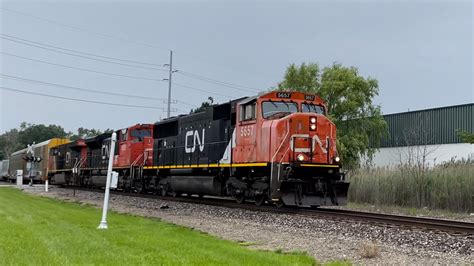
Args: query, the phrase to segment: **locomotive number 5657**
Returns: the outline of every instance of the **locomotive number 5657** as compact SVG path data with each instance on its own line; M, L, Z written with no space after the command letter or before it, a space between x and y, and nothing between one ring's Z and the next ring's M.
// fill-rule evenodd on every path
M249 126L245 126L241 128L241 132L240 132L242 137L252 136L253 135L254 127L253 125Z

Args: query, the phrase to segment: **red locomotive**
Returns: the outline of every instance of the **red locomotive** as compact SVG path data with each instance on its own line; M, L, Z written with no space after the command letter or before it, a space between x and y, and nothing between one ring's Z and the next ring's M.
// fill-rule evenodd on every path
M273 202L278 206L286 205L307 206L336 205L345 204L349 184L345 182L336 148L336 126L326 117L326 106L319 96L297 92L282 92L276 91L253 97L242 98L223 104L210 106L205 111L169 118L152 125L138 125L134 128L148 132L137 137L132 134L133 128L118 131L118 147L114 160L114 168L119 170L119 189L160 193L162 195L196 195L231 196L240 203L250 199L259 205L266 201ZM85 161L99 163L79 164L70 171L71 176L76 176L75 184L101 186L105 184L107 150L110 144L110 133L84 141L86 152ZM52 178L57 179L57 173L65 173L69 169L57 169ZM137 142L142 144L134 146ZM99 155L99 159L93 159Z
M97 186L104 186L106 181L107 166L110 149L110 143L111 133L106 133L87 139L81 139L62 145L60 145L50 150L50 179L53 184L72 184L88 186L92 185ZM134 177L140 175L138 172L143 166L152 164L152 154L153 142L152 138L153 124L138 124L117 131L117 140L113 163L114 171L118 171L121 177L121 182L129 182L132 188L141 184L133 184Z

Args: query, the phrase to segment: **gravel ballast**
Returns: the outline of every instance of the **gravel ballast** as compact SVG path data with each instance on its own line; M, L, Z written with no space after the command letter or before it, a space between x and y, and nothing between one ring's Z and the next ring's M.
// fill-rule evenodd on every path
M322 262L337 260L346 260L358 264L474 264L474 236L452 235L448 233L407 229L394 226L369 224L350 221L344 221L256 211L164 200L152 198L132 197L121 195L111 194L109 207L114 211L158 218L164 221L188 227L217 236L224 239L240 242L250 248L289 251L304 251ZM38 189L24 188L28 192L70 201L75 201L101 207L103 202L103 192L81 191L77 190L73 197L73 190L53 187L48 193ZM364 258L360 248L368 242L375 243L379 250L377 255L373 258ZM109 228L113 228L113 224L109 224Z

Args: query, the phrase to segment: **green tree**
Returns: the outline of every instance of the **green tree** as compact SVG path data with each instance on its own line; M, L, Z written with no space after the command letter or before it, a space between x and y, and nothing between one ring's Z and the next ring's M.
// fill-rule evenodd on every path
M53 138L62 138L67 137L65 130L61 126L55 125L48 125L48 126L41 124L37 125L24 122L20 124L20 130L18 134L18 142L24 147L29 144L33 142L37 143Z
M462 142L472 144L474 144L474 133L466 132L468 131L459 130L458 129L457 134Z
M81 127L77 129L77 134L75 134L71 132L68 133L68 135L71 141L74 141L81 138L84 139L92 137L99 135L103 133L107 133L114 131L110 129L107 129L103 132L101 130L95 129L89 129Z
M7 159L14 152L21 149L25 148L29 144L34 142L38 143L52 138L59 137L66 137L66 134L64 130L61 126L53 125L38 125L22 122L18 130L15 128L0 135L0 159Z
M21 144L17 142L19 130L17 129L11 129L0 136L0 160L7 159L8 159L11 154L13 152L23 148Z
M277 87L282 90L297 91L314 93L320 96L326 103L329 118L337 125L337 147L340 155L346 168L351 169L359 167L361 155L371 159L374 153L379 146L381 138L387 134L387 126L385 121L382 116L380 107L373 103L374 96L378 95L378 83L376 79L362 77L358 72L357 68L353 67L346 67L339 64L334 64L321 70L317 63L304 64L304 63L299 66L292 64L287 68L284 79Z
M202 103L201 106L195 109L191 109L190 114L197 113L203 111L205 111L207 107L208 107L212 105L213 105L214 101L213 97L208 97L208 101Z

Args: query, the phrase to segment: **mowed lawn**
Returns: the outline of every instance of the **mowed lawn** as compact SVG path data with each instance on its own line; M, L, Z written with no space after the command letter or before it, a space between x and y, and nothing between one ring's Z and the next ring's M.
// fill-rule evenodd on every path
M101 210L92 207L29 195L13 188L0 188L0 265L12 264L35 265L41 264L56 265L86 264L127 265L147 264L160 265L308 265L316 264L312 257L300 254L284 254L275 252L251 250L232 242L223 240L186 228L162 222L158 220L109 212L108 219L109 230L96 230L101 218Z

